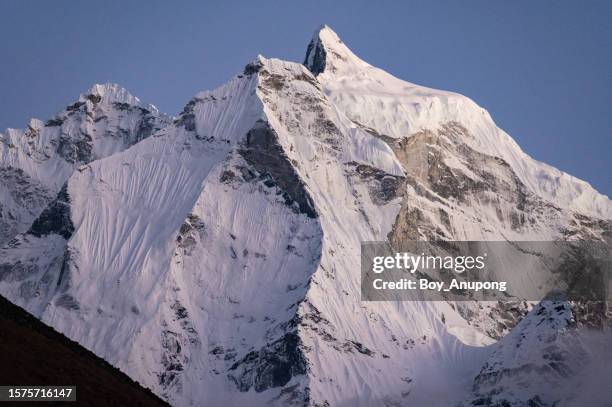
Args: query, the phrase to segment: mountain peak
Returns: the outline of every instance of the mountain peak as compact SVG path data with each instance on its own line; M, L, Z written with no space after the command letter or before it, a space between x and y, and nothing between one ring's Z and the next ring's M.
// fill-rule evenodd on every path
M304 65L316 76L324 72L335 72L350 70L350 67L365 66L369 65L357 57L344 43L332 28L326 25L321 25L314 34L308 46L304 62Z
M94 84L87 92L80 95L79 101L84 101L89 100L98 102L103 101L107 103L126 103L134 105L140 105L141 103L139 99L128 92L126 89L115 83L107 83L103 84Z

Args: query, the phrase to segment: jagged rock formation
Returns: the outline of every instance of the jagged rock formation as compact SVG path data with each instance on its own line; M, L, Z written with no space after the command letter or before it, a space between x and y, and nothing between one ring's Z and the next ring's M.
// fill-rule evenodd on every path
M0 293L140 381L173 404L240 405L446 405L483 400L493 406L499 389L523 404L537 395L512 391L519 385L506 372L524 368L493 363L515 344L514 331L529 337L537 310L526 303L360 302L360 242L387 239L396 244L409 240L549 240L585 237L602 240L610 237L611 202L584 182L529 158L506 133L496 127L488 113L464 96L406 83L362 61L348 49L331 29L323 26L309 44L304 65L259 57L221 88L197 94L171 124L135 126L121 148L96 150L96 139L78 133L72 144L58 141L54 147L66 176L50 190L21 233L0 249ZM74 109L85 113L104 101L84 97ZM543 324L553 330L565 328L544 318ZM50 125L63 126L67 119L61 117ZM23 144L24 134L8 133ZM39 196L34 186L25 192Z

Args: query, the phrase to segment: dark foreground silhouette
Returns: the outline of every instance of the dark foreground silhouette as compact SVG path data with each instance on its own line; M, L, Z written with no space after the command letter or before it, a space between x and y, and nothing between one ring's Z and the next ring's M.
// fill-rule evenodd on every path
M147 389L142 387L122 372L94 354L35 318L24 310L0 296L0 385L77 385L77 403L64 402L60 403L40 402L33 403L19 402L19 406L35 405L40 406L55 404L60 405L97 406L169 406Z

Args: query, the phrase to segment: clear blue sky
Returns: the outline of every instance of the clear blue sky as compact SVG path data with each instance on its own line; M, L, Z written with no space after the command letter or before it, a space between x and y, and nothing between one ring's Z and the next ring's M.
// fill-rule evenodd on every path
M420 84L465 94L490 111L495 120L532 156L586 180L608 196L612 196L611 156L612 148L612 1L475 1L298 1L191 2L183 1L66 1L0 0L0 128L24 127L30 117L48 118L96 82L117 82L146 102L154 103L165 113L174 114L199 90L210 89L222 84L258 54L302 62L306 46L315 28L324 23L330 25L357 55L403 79Z

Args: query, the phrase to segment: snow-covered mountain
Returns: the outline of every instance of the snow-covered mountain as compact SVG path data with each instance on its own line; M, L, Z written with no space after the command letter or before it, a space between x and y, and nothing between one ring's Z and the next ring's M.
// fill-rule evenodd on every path
M32 131L9 131L2 138L0 168L19 168L28 178L27 200L12 199L20 182L3 183L2 207L24 216L12 222L0 254L0 293L129 374L175 405L309 405L313 406L486 405L522 405L571 400L574 394L539 393L536 378L526 387L519 372L531 370L534 356L543 358L537 365L543 373L576 356L569 352L558 352L548 359L539 351L554 341L540 332L560 333L595 324L576 303L540 304L532 310L528 303L360 302L360 242L389 239L393 244L411 240L531 240L610 239L612 203L587 183L530 158L476 103L461 95L421 87L396 78L356 57L329 27L321 27L310 42L304 64L259 57L222 87L197 94L172 123L114 86L97 88L77 101L78 120L70 118L71 107L39 129L35 148L28 149ZM528 354L512 350L528 337ZM541 310L561 316L541 319ZM594 356L584 351L582 361Z
M45 123L37 119L30 120L26 129L8 129L4 134L0 134L0 215L0 245L18 234L26 231L34 220L56 195L66 181L79 166L121 151L147 137L167 124L169 120L158 112L155 106L142 104L138 99L116 84L107 84L94 86L61 112Z

